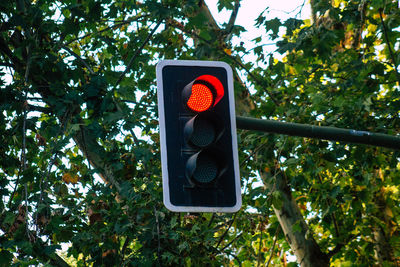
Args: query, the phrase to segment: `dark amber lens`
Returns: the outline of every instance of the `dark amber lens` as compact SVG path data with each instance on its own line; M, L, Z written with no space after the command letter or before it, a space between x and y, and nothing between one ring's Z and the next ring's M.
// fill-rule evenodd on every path
M193 133L190 137L190 142L194 145L198 147L205 147L209 145L214 142L216 134L214 125L211 121L200 118L198 118L194 123L193 127L194 127Z

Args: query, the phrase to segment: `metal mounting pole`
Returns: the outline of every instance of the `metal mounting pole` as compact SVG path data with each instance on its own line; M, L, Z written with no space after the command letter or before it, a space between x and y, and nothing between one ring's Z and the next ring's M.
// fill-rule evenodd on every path
M400 136L393 136L385 134L375 133L364 131L323 126L318 126L296 123L282 122L273 120L259 119L238 116L236 117L237 129L253 130L287 135L320 139L335 141L364 144L389 148L394 149L400 149Z

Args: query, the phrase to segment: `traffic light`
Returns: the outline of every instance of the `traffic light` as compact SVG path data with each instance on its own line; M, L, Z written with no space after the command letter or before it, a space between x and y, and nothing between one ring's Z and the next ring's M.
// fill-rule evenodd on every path
M164 204L169 210L179 212L237 212L241 206L241 192L238 160L232 71L228 64L223 62L203 61L171 60L165 60L158 63L156 70L158 93L158 107L159 115Z

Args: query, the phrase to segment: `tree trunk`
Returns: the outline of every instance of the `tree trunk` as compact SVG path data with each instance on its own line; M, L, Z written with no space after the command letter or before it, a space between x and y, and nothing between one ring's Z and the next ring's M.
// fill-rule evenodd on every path
M374 248L375 254L375 258L376 258L378 262L378 266L385 266L384 264L389 262L393 263L395 262L394 258L392 254L392 249L390 245L387 240L386 236L383 229L379 226L375 226L377 227L374 227L373 235L375 244Z
M375 243L374 246L375 257L379 266L385 266L389 263L394 265L392 266L397 266L399 264L394 256L394 250L389 241L391 233L395 233L395 231L391 216L392 212L390 208L387 204L385 198L382 191L380 191L376 194L375 201L378 206L378 210L375 216L381 220L386 226L385 229L378 225L373 228L373 238Z
M117 192L120 192L120 188L119 183L115 177L113 168L109 163L103 160L103 156L105 153L104 149L100 146L93 136L85 126L80 126L80 130L72 137L82 152L89 161L92 166L99 171L99 174L103 181L110 184L117 189Z
M290 188L287 183L285 175L281 170L277 170L273 178L276 181L264 182L264 183L271 192L276 191L280 192L282 200L282 205L280 208L274 207L274 211L282 228L286 238L300 266L306 267L311 266L320 267L329 266L329 256L323 253L310 232L308 227L302 215L298 206L292 196ZM267 181L266 174L261 172L264 181Z

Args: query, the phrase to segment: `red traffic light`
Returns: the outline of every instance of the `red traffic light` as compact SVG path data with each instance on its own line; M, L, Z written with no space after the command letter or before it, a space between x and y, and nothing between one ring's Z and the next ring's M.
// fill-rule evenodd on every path
M163 202L169 210L177 212L237 212L241 206L241 197L240 178L237 149L234 103L233 80L232 70L229 65L223 62L206 61L165 60L157 64L156 72L157 76L158 98L162 171L163 181Z
M210 75L202 75L197 78L192 82L185 87L183 93L184 97L186 100L187 107L191 110L195 112L202 112L208 110L214 106L220 101L224 94L224 89L222 84L220 80L214 76Z

